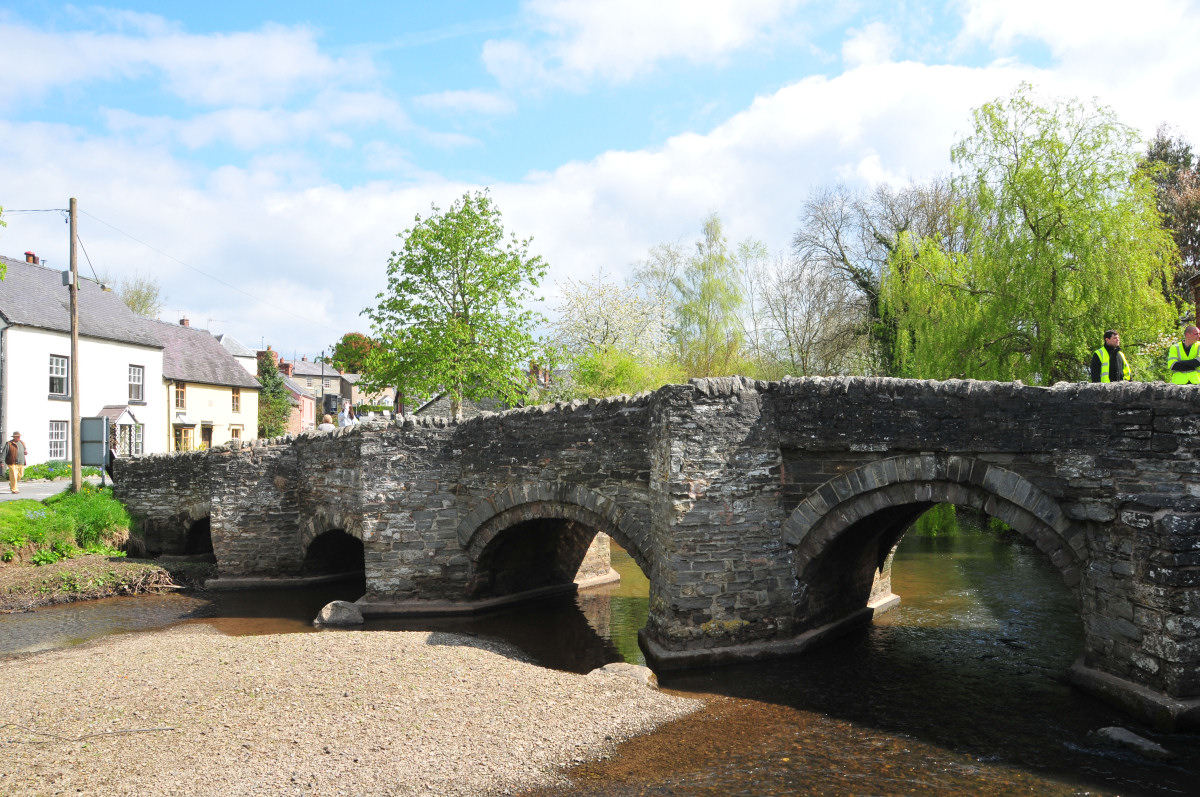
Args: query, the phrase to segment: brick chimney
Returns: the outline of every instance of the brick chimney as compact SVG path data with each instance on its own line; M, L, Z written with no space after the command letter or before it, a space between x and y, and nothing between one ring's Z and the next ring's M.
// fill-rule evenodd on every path
M257 358L260 360L265 357L269 359L272 367L277 367L279 364L279 354L273 350L269 348L265 350L257 350Z
M288 377L292 377L293 374L294 364L290 362L281 360L278 364L278 367L281 373Z
M26 251L25 254L26 262L32 264L39 264L40 261L37 255L32 251Z
M186 327L190 327L190 321L186 317L179 319L179 325Z

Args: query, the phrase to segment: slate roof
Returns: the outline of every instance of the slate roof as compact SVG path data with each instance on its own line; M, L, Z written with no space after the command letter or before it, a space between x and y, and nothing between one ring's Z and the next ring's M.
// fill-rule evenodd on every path
M248 348L228 334L223 333L214 335L217 341L231 354L236 357L246 357L257 358L257 352Z
M62 285L61 271L5 257L0 257L8 272L0 283L0 314L8 323L70 334L70 308L69 289ZM79 307L79 335L83 337L145 346L160 349L163 345L145 326L143 319L134 314L115 292L104 290L95 282L80 277L78 281Z
M322 363L304 360L293 361L293 376L314 377L318 377L333 378L341 376L336 369L330 363Z
M212 334L205 330L148 319L141 319L147 330L159 340L163 347L163 379L221 386L260 389L260 384L222 345Z
M293 392L315 398L314 394L307 388L299 384L296 380L281 373L285 385ZM299 403L295 401L292 403Z

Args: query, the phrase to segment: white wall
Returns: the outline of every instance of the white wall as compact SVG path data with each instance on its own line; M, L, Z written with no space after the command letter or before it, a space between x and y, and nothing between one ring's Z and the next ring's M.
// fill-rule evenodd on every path
M131 411L144 425L144 453L165 452L167 412L162 389L162 349L80 337L79 345L80 412L82 417L96 416L104 405L129 405ZM66 334L16 326L2 330L3 371L0 375L3 390L2 433L6 440L14 430L20 431L29 451L29 464L38 464L48 459L50 421L71 421L70 399L49 399L49 359L51 354L70 358L70 337ZM145 405L129 402L128 365L139 365L144 367L143 397ZM70 441L68 436L68 459L70 455Z

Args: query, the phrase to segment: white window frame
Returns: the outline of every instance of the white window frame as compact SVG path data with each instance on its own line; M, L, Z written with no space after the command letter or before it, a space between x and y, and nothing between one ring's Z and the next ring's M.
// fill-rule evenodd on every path
M241 410L241 390L237 387L233 387L231 390L231 412L240 414Z
M51 354L49 364L49 394L53 396L70 396L69 357ZM63 387L61 391L54 390L54 380L60 379Z
M129 401L134 402L140 402L144 401L144 366L130 364L128 368L129 392Z
M49 421L48 460L67 460L69 456L69 421L53 421Z

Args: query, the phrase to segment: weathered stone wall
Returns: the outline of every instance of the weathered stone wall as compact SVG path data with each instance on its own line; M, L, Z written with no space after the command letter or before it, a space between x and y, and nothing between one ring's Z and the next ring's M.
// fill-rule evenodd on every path
M188 532L195 522L209 518L212 493L209 458L203 451L177 454L155 454L132 458L117 458L114 463L114 496L135 510L137 529L150 555L185 553Z

